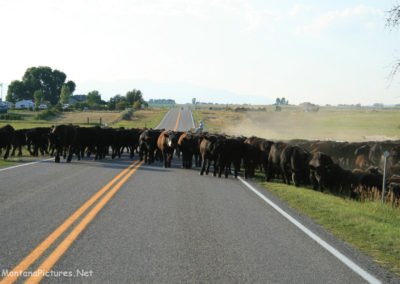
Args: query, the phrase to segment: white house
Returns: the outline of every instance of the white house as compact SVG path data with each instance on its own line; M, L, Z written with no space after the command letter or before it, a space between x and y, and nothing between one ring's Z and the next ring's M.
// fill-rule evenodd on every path
M20 109L26 109L31 107L33 108L35 107L35 103L31 100L22 100L15 103L15 108Z

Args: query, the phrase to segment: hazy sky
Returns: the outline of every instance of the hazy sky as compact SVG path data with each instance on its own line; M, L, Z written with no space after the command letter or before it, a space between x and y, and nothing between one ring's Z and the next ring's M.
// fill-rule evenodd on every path
M1 34L0 57L0 82L7 84L16 79L20 80L27 67L43 65L61 70L78 85L76 93L84 92L88 89L99 89L104 100L117 93L126 94L126 86L118 85L119 80L147 82L142 89L146 99L166 97L173 98L173 90L164 93L158 88L145 87L154 84L168 84L175 86L183 83L190 99L190 86L202 88L201 100L213 101L233 99L236 94L245 95L260 103L276 97L285 97L294 103L309 101L321 104L355 103L370 104L380 101L389 104L400 103L400 75L391 82L387 78L393 64L400 56L400 31L385 30L385 12L398 2L390 0L370 1L339 0L335 1L203 0L120 0L104 1L68 0L0 0L0 28ZM102 90L95 82L102 82L113 86L112 90ZM214 90L225 91L230 96L220 97ZM187 102L179 97L178 102Z

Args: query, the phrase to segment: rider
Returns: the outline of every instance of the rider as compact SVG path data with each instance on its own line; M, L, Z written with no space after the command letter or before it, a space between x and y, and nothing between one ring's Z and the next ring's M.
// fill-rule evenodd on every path
M199 129L202 130L203 130L203 127L204 125L202 121L200 121L199 125Z

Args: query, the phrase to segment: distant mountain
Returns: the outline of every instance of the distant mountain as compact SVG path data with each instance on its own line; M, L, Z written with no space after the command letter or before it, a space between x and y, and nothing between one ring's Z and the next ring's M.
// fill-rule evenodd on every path
M210 102L224 104L271 104L275 102L272 98L243 94L239 94L225 90L215 89L203 87L188 83L158 83L146 80L138 79L131 79L127 80L120 80L108 82L96 81L77 82L76 94L87 93L93 90L98 90L101 94L104 101L117 94L125 95L127 91L134 89L140 89L143 93L145 100L154 99L173 99L178 103L182 104L191 102L192 98L196 98L197 101L204 102Z

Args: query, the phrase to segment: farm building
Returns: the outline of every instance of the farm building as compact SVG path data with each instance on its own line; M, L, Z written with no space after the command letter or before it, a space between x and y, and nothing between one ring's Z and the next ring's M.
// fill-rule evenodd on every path
M86 95L74 95L69 99L68 104L70 105L74 104L76 102L82 102L86 101Z
M15 103L15 108L20 109L26 109L31 107L35 107L35 103L31 100L22 100Z

